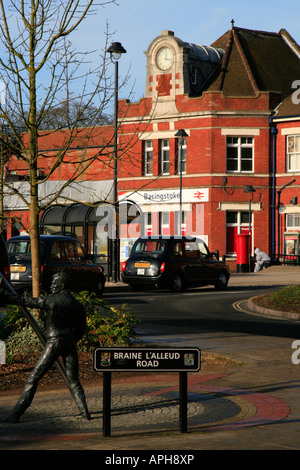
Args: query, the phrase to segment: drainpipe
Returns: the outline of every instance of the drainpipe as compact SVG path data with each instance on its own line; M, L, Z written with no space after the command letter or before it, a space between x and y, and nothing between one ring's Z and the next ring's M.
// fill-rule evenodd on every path
M276 169L276 147L278 130L273 122L272 116L269 119L270 128L270 132L272 136L272 153L273 157L272 159L273 163L272 168L272 211L271 219L272 223L272 249L271 258L273 262L275 259L275 248L276 242L275 244L276 221Z

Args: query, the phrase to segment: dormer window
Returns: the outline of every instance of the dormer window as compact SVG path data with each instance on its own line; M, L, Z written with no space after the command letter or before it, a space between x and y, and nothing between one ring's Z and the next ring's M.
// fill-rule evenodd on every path
M191 81L192 85L196 85L198 81L198 71L196 67L194 66L192 66L191 69Z

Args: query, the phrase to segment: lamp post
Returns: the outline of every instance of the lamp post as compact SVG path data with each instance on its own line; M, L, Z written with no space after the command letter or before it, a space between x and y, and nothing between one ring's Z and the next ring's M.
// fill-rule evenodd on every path
M251 197L249 200L249 272L251 272L251 204L254 192L256 192L252 185L247 185L244 191L246 193L251 193Z
M276 152L277 138L278 130L274 124L271 116L269 119L270 125L270 129L272 137L273 147L272 151L273 153L273 159L272 192L272 235L272 261L276 260L275 259L275 247L276 243L275 239L276 239L275 233L276 229L275 228L276 224L275 220L276 200Z
M184 138L188 137L188 135L184 129L179 129L174 136L179 138L179 165L180 185L180 193L179 212L178 229L178 233L181 237L182 233L182 148L184 140Z
M113 202L115 211L116 211L118 199L117 192L117 182L118 170L117 166L118 150L118 62L122 54L127 52L119 42L113 42L107 50L110 54L111 59L115 66L115 81L114 92L115 96L114 109L114 162L113 185ZM112 268L111 272L112 278L112 282L117 282L118 278L118 242L118 231L117 226L114 234L112 231L112 239L111 262Z

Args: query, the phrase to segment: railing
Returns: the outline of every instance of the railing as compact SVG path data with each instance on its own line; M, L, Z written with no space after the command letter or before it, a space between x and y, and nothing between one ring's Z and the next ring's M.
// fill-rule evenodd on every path
M280 254L278 258L279 258L279 263L285 265L300 265L300 255L294 255Z
M278 254L275 260L270 263L274 266L279 265L296 266L300 266L300 255L280 254L278 257ZM230 256L223 255L221 260L226 262L230 261L236 261L234 257ZM251 256L251 268L253 268L255 263L256 259L255 257Z

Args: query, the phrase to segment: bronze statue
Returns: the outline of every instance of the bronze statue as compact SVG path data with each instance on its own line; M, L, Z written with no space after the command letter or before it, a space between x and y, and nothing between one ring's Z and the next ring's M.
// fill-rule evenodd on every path
M30 298L11 294L3 288L0 289L0 296L4 299L6 304L11 304L40 309L44 311L46 315L46 342L45 347L38 360L25 385L24 390L11 413L2 421L16 423L30 405L32 401L38 385L39 381L52 366L59 357L62 357L65 365L66 373L72 393L82 415L87 419L91 419L86 402L85 394L78 377L79 368L76 344L82 337L84 333L86 325L86 319L85 310L82 304L76 300L69 290L70 279L68 273L60 272L53 275L51 287L51 294L44 297Z

